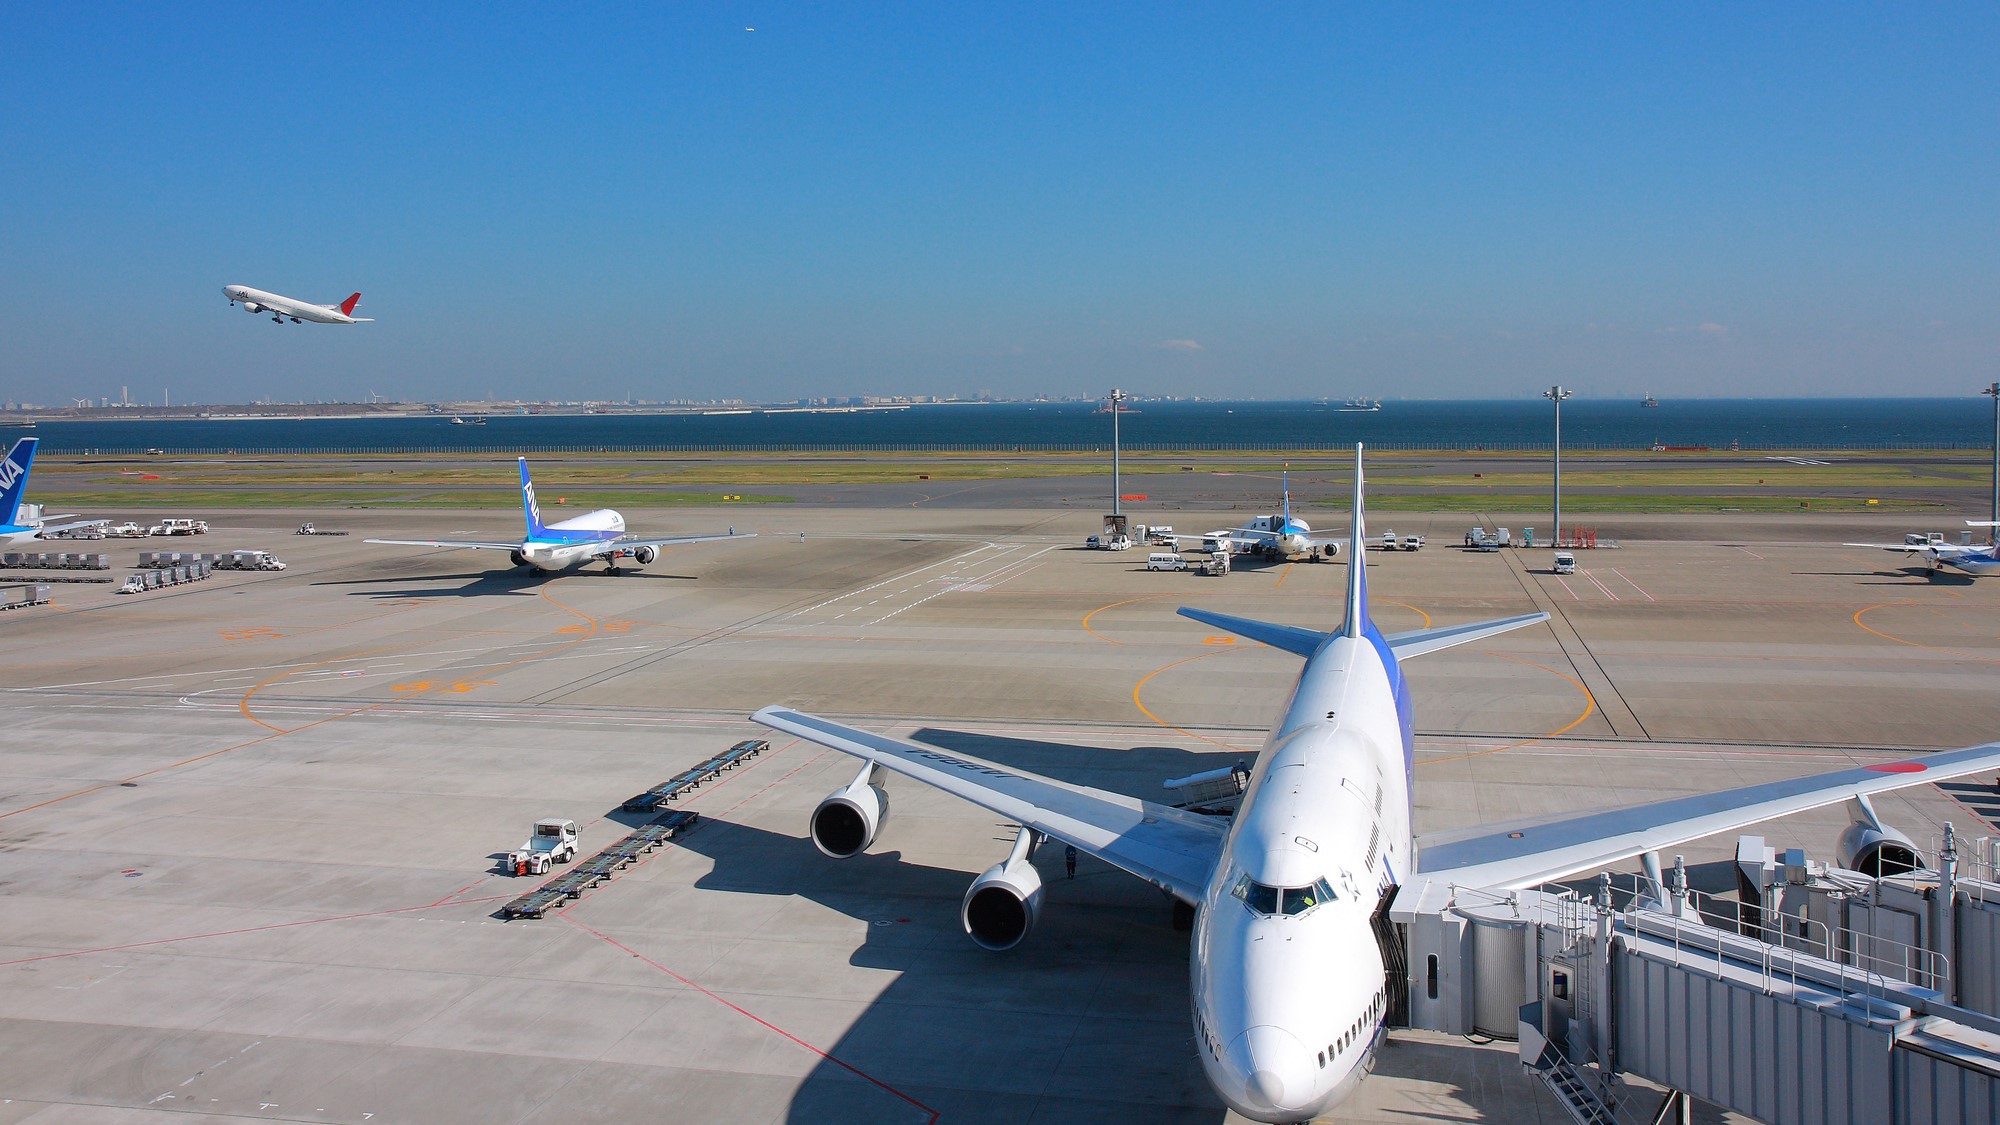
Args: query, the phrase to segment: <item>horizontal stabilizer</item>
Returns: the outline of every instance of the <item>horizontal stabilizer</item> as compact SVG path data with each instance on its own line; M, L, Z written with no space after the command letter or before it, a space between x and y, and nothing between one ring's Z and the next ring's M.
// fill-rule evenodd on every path
M1252 640L1304 657L1311 657L1332 634L1292 626L1264 622L1185 607L1181 607L1177 612L1182 616L1223 629Z
M363 542L374 544L469 549L519 550L523 544L519 542L425 540L369 539Z
M1489 621L1411 631L1388 635L1384 638L1400 660L1467 643L1548 620L1549 614L1544 611Z

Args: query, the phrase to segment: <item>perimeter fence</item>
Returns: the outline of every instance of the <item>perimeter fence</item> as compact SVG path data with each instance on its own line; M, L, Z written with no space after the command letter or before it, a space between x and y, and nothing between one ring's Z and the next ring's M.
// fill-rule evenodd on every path
M356 456L461 454L530 455L618 453L696 454L709 453L787 454L1110 453L1109 444L1075 443L691 443L671 444L608 443L490 443L461 445L184 446L95 446L77 452L44 445L44 456ZM1717 454L1964 451L1989 452L1991 443L1935 442L1769 443L1743 447L1679 445L1656 449L1620 444L1565 441L1564 453L1713 453ZM1353 443L1267 442L1125 443L1122 452L1171 454L1317 452L1352 455ZM1453 453L1552 453L1552 442L1454 444L1422 441L1371 441L1367 448L1377 451Z

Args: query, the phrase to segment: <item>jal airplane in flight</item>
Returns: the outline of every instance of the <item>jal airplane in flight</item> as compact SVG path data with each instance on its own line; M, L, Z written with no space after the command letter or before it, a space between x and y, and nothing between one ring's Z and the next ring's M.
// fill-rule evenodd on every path
M361 295L358 291L339 304L325 305L309 303L240 285L227 285L222 290L232 305L240 303L252 314L270 312L275 323L282 323L288 318L293 324L305 321L329 324L348 324L372 322L372 318L357 318L352 315Z
M601 509L552 524L543 523L528 465L525 458L518 458L526 531L524 539L504 541L367 539L372 544L496 550L509 552L514 564L546 572L571 569L602 559L610 572L617 573L620 559L629 558L641 566L654 562L663 546L731 539L744 540L755 537L755 533L735 534L733 527L728 534L654 538L627 535L623 516L615 510Z
M32 437L19 439L0 464L0 545L15 546L35 541L39 535L78 528L101 526L111 521L100 519L50 525L46 520L66 518L61 516L44 517L25 523L17 522L39 439Z
M1592 814L1516 830L1485 828L1434 845L1413 836L1413 703L1402 660L1545 621L1543 613L1384 635L1370 619L1364 553L1361 454L1358 446L1344 622L1332 633L1184 608L1180 614L1298 655L1305 661L1290 698L1266 741L1232 820L1056 780L773 705L752 716L759 723L864 760L854 780L815 808L808 829L818 850L839 859L871 845L887 812L880 771L891 771L944 790L1021 826L1010 856L976 878L962 902L961 925L978 945L1006 950L1028 937L1045 899L1033 854L1051 838L1089 853L1160 888L1195 912L1191 967L1193 1039L1208 1080L1228 1106L1257 1121L1295 1124L1324 1113L1352 1092L1368 1070L1398 995L1410 982L1389 977L1388 966L1403 963L1388 912L1397 899L1457 887L1526 888L1779 816L1902 787L2000 767L2000 744Z
M1929 571L1934 575L1940 566L1948 566L1974 576L2000 572L2000 547L1993 542L1981 545L1951 545L1938 542L1907 542L1903 544L1847 543L1842 545L1852 547L1875 548L1909 554L1922 554L1927 558ZM1997 527L1995 521L1976 521L1966 520L1967 527L1992 529Z

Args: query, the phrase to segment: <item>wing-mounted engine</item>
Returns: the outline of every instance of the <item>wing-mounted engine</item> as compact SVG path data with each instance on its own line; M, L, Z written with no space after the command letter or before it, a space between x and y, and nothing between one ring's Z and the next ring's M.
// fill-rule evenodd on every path
M246 311L252 314L257 314L265 311L263 307L253 302L245 302L244 307Z
M1328 541L1317 544L1316 551L1325 560L1333 560L1338 558L1340 551L1340 543L1336 541Z
M887 797L881 786L875 783L876 766L865 764L849 785L828 795L813 811L809 827L812 841L823 854L836 859L848 858L860 853L873 843L887 814Z
M1925 860L1912 841L1902 832L1882 822L1866 796L1856 796L1846 803L1852 822L1839 838L1837 849L1838 862L1841 867L1875 878L1915 871L1924 867Z
M510 558L515 566L524 566L529 565L530 560L523 551L516 549L510 553Z
M962 904L961 919L965 931L981 948L997 952L1013 948L1028 936L1038 919L1044 895L1041 877L1032 862L1033 851L1039 840L1039 835L1023 827L1007 860L984 871L970 887Z
M633 557L640 566L649 565L658 559L659 553L658 547L651 545L644 545L636 549L633 553Z

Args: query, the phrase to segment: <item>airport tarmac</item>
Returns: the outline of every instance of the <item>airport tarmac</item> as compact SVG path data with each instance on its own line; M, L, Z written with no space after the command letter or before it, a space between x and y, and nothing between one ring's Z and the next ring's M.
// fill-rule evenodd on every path
M0 685L11 725L0 782L0 1123L219 1120L466 1122L656 1118L694 1122L1225 1122L1189 1043L1186 942L1159 893L1086 857L1066 880L1059 848L1041 853L1049 897L1038 930L1012 954L983 953L958 928L959 897L1009 847L1010 827L955 799L891 778L891 816L867 857L827 861L803 839L807 813L855 772L843 756L789 739L682 803L705 818L697 830L547 919L502 922L498 907L536 882L497 871L539 816L578 819L589 852L626 832L620 801L760 729L742 716L782 702L1075 781L1157 798L1160 780L1251 756L1290 686L1298 662L1173 615L1179 604L1324 628L1338 615L1342 564L1245 567L1223 578L1144 571L1145 552L1084 552L1089 511L805 507L627 513L635 530L704 530L732 521L759 539L676 549L645 570L541 577L505 570L498 554L367 546L367 535L511 535L518 512L212 512L206 538L92 543L125 569L140 549L271 549L291 566L125 597L102 586L55 586L56 604L0 614ZM1548 574L1549 551L1461 552L1466 516L1397 514L1376 524L1431 537L1421 553L1367 553L1378 618L1388 631L1548 609L1552 623L1415 661L1420 829L1429 831L1715 790L1994 738L2000 582L1925 577L1898 556L1803 540L1760 517L1697 517L1582 558L1577 575ZM1566 1121L1505 1045L1398 1032L1338 1122ZM1997 832L1957 798L1926 786L1877 801L1882 814L1927 847L1949 820L1967 837ZM1762 827L1772 842L1828 858L1844 819L1836 808ZM1686 847L1699 887L1728 887L1733 837ZM349 537L292 536L306 519Z

